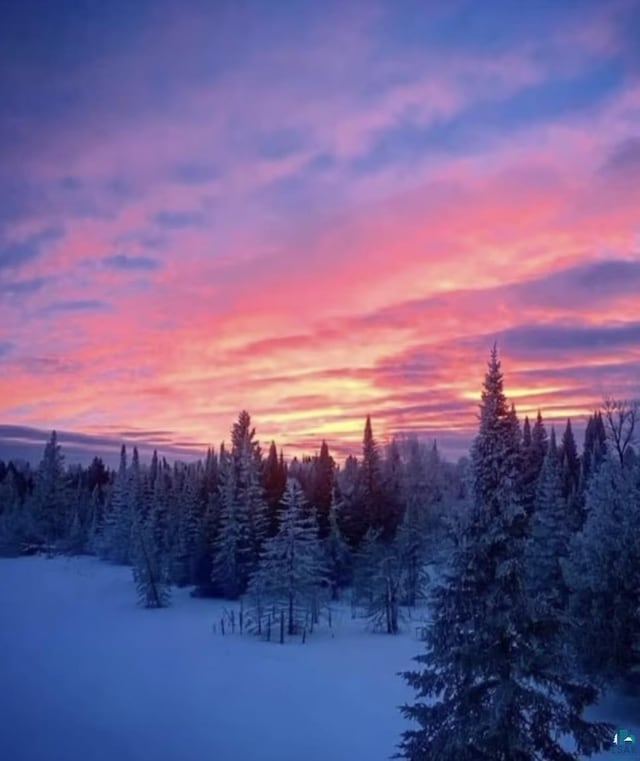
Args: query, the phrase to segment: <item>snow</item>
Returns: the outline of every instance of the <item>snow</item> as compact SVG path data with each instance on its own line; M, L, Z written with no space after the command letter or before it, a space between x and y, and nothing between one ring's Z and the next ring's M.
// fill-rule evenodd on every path
M365 633L362 621L352 621L347 610L334 621L335 634L315 632L303 646L298 639L283 645L263 642L250 636L213 634L212 624L219 620L226 603L190 598L188 590L174 590L172 607L160 610L138 609L130 568L111 566L90 558L56 559L37 558L0 559L0 757L18 761L114 761L185 761L209 759L248 761L380 760L390 758L406 724L396 707L413 696L411 690L396 673L412 666L411 659L422 647L411 635L393 637Z
M163 761L215 759L246 761L381 761L391 756L406 724L396 707L414 695L396 672L412 667L411 658L422 650L411 634L392 636L365 633L362 621L352 621L347 609L334 617L334 634L315 632L303 646L297 639L283 645L262 642L250 636L213 634L213 627L227 605L223 602L190 598L188 590L174 590L172 607L161 610L138 609L130 568L110 566L90 558L50 559L34 557L0 561L0 758L15 761ZM640 705L637 698L611 695L591 714L640 736ZM611 759L610 752L592 758Z

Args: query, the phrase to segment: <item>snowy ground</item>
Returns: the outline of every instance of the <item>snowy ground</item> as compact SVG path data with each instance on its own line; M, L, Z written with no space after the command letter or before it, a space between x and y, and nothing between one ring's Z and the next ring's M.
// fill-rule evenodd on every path
M176 591L172 608L156 611L136 608L130 569L112 567L91 559L24 558L0 561L0 758L15 761L150 761L185 761L211 759L247 761L344 760L382 761L392 755L404 723L396 707L412 694L395 672L410 666L420 647L416 640L361 633L362 622L352 622L347 613L336 625L335 639L318 633L302 643L264 643L248 635L224 636L212 633L212 623L219 619L222 603L190 598L187 590Z
M212 632L212 623L218 620L224 604L190 598L187 590L176 591L172 608L156 611L137 609L129 568L115 568L91 559L0 559L0 758L15 761L201 761L209 758L224 761L381 761L391 756L405 724L396 707L413 695L396 673L411 666L411 657L420 651L420 644L409 635L396 637L368 634L346 613L335 622L335 638L317 632L303 645L296 641L284 645L264 643L249 636L223 636ZM629 700L610 699L598 711L598 715L640 735L638 706Z

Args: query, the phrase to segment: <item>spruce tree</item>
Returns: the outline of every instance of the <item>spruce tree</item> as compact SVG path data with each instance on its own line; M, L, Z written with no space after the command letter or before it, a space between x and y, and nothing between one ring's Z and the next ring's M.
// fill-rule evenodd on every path
M366 526L385 532L384 494L383 487L381 458L378 445L373 435L371 419L368 414L365 422L362 463L360 468L359 489L359 498L360 508L366 517Z
M383 517L383 537L391 540L395 535L402 520L403 510L403 493L404 471L398 440L394 436L388 445L383 463L383 498L384 502Z
M32 501L33 519L35 528L42 542L50 547L64 537L68 528L69 512L69 496L65 478L64 457L57 439L57 432L53 431L45 447L43 458L37 471Z
M525 425L523 429L523 438L522 447L523 467L522 480L524 507L529 515L533 512L539 480L547 448L547 436L540 411L538 411L537 419L532 429L528 433L529 425L528 418L525 419Z
M580 476L581 470L580 461L570 419L568 419L561 443L561 462L563 489L563 498L565 499L569 524L574 533L582 528L584 520L584 511L580 491Z
M589 419L586 426L582 460L581 486L583 494L587 490L591 476L596 472L605 458L607 449L606 446L606 433L602 418L600 411L596 411Z
M139 605L149 608L157 608L166 607L170 602L170 576L168 548L166 544L166 510L162 488L156 484L152 503L145 515L140 511L134 515L132 529L132 545L133 577L137 588Z
M619 680L625 680L640 670L640 541L637 528L640 523L640 467L622 467L616 452L610 452L591 478L586 497L586 519L583 531L574 537L571 548L568 580L573 593L571 602L575 620L575 643L579 660L590 675L609 683Z
M609 726L588 724L581 716L583 708L596 699L596 689L573 678L563 654L547 646L558 629L558 622L538 619L532 612L524 588L524 561L528 529L518 474L520 434L513 411L507 405L496 347L492 352L482 394L479 432L473 447L473 505L463 534L455 537L457 544L448 575L433 596L433 619L428 629L427 652L416 657L423 669L404 673L405 680L418 692L418 703L402 707L403 714L420 726L404 733L400 756L417 761L430 758L446 761L570 761L599 750L611 737ZM565 750L558 740L562 734L572 734L576 750Z
M350 548L343 536L338 524L338 515L341 508L340 501L335 488L332 492L332 500L329 513L329 534L322 540L324 544L328 578L331 591L331 600L337 600L339 596L339 590L350 582L352 571L351 553Z
M407 569L402 554L402 547L399 540L389 541L382 540L382 531L371 528L366 534L355 559L353 603L364 606L366 616L374 631L383 631L389 634L399 633L400 617L400 605L406 594Z
M222 595L230 599L237 599L245 590L248 570L251 560L251 542L248 518L237 498L236 473L231 455L224 454L220 463L220 524L214 547L214 556L212 568L212 582Z
M286 484L286 473L279 459L275 443L273 441L270 446L268 454L264 462L262 480L267 512L267 532L269 536L275 536L278 530L279 514L280 507Z
M346 458L344 466L339 473L336 480L340 499L340 509L337 515L340 528L352 549L356 549L367 532L369 525L368 515L363 508L359 493L360 467L356 458L350 455Z
M321 540L326 538L330 531L330 514L334 481L335 463L329 452L328 444L323 439L319 455L312 464L310 503L316 512Z
M552 429L549 445L540 475L536 496L535 509L531 522L531 536L529 541L527 565L529 582L528 587L534 602L537 606L544 605L552 607L552 613L559 618L567 603L568 593L564 575L564 564L568 555L571 533L562 492L562 474L559 456L556 444L555 431Z
M184 586L194 581L194 561L198 545L199 531L198 513L199 509L198 500L198 491L197 470L196 466L188 466L185 471L180 490L176 497L176 505L175 518L176 524L171 547L171 558L172 566L171 575L172 579L177 586Z
M267 539L258 567L252 576L249 588L250 593L260 598L265 607L284 613L288 635L294 635L313 623L317 616L320 598L327 582L327 572L318 535L317 521L309 518L302 489L297 479L289 478L283 500L280 526L277 536Z
M238 509L248 529L248 546L241 570L241 587L245 588L250 576L257 566L263 541L266 537L268 528L267 508L261 481L262 469L262 459L259 444L255 438L255 429L251 427L251 421L248 412L242 411L232 430L232 447L231 456L235 474L235 497Z
M0 556L16 556L39 543L37 530L32 512L28 508L27 496L20 487L21 478L14 463L10 462L7 468L5 476L0 486Z
M437 448L427 452L423 446L414 438L408 441L408 453L403 490L404 494L405 508L403 517L397 533L397 537L406 573L404 602L409 606L414 606L422 595L427 578L425 568L429 543L433 540L435 525L435 506L440 496L437 480Z
M103 544L101 555L106 559L119 564L128 564L131 558L130 548L133 518L129 496L129 485L126 448L123 444L121 449L119 469L116 474L110 496L110 500L107 506L103 534Z

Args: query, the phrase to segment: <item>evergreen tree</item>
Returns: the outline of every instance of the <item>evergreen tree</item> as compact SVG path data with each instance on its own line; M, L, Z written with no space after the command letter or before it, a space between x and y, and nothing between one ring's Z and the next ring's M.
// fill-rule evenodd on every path
M286 471L278 455L275 442L271 442L267 457L264 462L262 481L266 503L267 515L267 532L269 536L275 536L278 530L279 517L279 513L281 502L286 486Z
M532 614L523 588L527 523L518 476L520 434L513 413L507 405L499 359L494 346L483 388L479 432L473 447L473 506L463 535L459 537L446 582L433 593L433 619L428 632L427 652L415 658L424 669L403 674L419 695L417 704L403 706L403 714L420 726L404 733L400 755L418 761L431 757L440 761L568 761L599 750L611 736L609 726L591 725L581 718L582 709L596 698L596 689L573 678L562 654L546 646L557 629L557 622L539 619ZM577 750L565 751L557 739L563 734L572 734Z
M221 514L221 490L217 487L214 492L201 495L200 511L201 517L198 523L198 534L193 565L193 578L197 588L196 594L203 596L212 596L216 595L215 578L213 567L215 551L218 545L218 538ZM201 505L204 499L204 507Z
M338 517L341 507L335 487L332 493L332 500L329 515L329 532L323 541L326 559L328 578L331 591L331 598L337 601L340 588L347 586L351 579L352 568L350 548L343 536L338 524Z
M394 436L388 446L383 464L383 498L384 502L382 536L390 541L395 536L402 519L404 506L403 501L404 470L398 441Z
M381 459L377 442L373 436L371 418L367 416L365 424L363 443L363 456L360 470L359 489L359 498L360 508L365 516L366 526L385 533L386 521Z
M432 448L428 453L414 437L408 441L408 458L405 473L404 491L405 511L397 535L406 575L405 584L405 603L410 606L414 606L422 594L426 580L425 566L428 546L434 535L435 525L435 506L440 496L438 477L438 457L437 448Z
M170 601L170 579L168 546L166 540L166 509L164 488L158 478L154 487L153 500L145 514L140 510L133 516L132 543L133 577L136 585L140 605L150 608L166 607Z
M235 496L237 507L248 530L248 546L244 559L244 565L241 569L241 585L243 592L250 576L257 566L263 542L267 534L267 508L261 483L262 461L259 444L255 439L255 429L252 428L249 413L242 411L232 430L232 447L231 456L235 474Z
M581 467L570 419L568 419L566 427L562 437L561 450L561 464L563 488L563 497L566 502L568 521L571 528L574 532L581 529L584 521L584 511L580 491L580 481Z
M532 450L532 465L539 476L547 452L548 444L547 435L542 416L540 411L538 411L536 421L533 428L531 444Z
M328 444L323 439L319 455L312 463L310 504L315 509L319 528L320 538L324 539L330 534L330 513L334 483L335 462L329 453Z
M356 549L367 532L369 526L367 512L363 509L359 494L360 470L357 459L348 455L343 468L337 476L337 485L339 496L340 508L337 514L339 527L352 549Z
M130 550L133 516L131 510L131 503L129 497L129 481L127 471L127 460L126 449L124 444L121 449L119 470L116 475L110 497L110 502L107 507L103 535L103 544L101 554L104 558L119 564L128 564L130 560Z
M584 494L587 489L591 475L596 471L604 459L606 452L606 433L600 412L598 411L589 417L585 430L585 435L581 463L582 467L581 476L581 489Z
M21 485L21 476L13 462L10 462L6 470L5 476L0 485L0 556L17 556L29 548L39 544L38 533L32 512L28 508L28 498L25 490Z
M137 513L143 511L143 481L140 462L137 448L134 445L131 464L128 474L128 481L127 496L129 508L129 512L133 518Z
M575 632L576 648L583 667L593 676L608 682L625 679L640 669L640 540L637 529L640 522L640 468L622 467L616 453L609 453L597 471L592 475L586 497L586 519L583 531L573 538L568 568L570 586L573 592L572 607L576 619Z
M526 510L529 515L533 512L539 480L548 445L546 431L539 411L532 430L529 429L529 421L526 417L523 432L522 452L523 464L522 484L523 490L523 502Z
M68 505L69 499L65 477L64 460L55 430L50 438L45 447L43 458L37 471L32 502L33 518L36 530L42 542L50 546L62 539L65 535L68 528L70 518Z
M229 599L237 599L245 590L251 558L251 542L248 518L237 498L236 472L230 455L225 454L220 463L220 528L215 542L212 572L212 581L221 594Z
M149 469L149 475L148 480L151 488L155 488L155 483L158 476L159 470L159 463L158 454L156 449L154 449Z
M565 504L562 493L562 474L555 436L555 431L552 429L549 445L540 476L537 490L535 510L532 519L532 529L529 544L527 562L530 592L536 605L551 606L553 615L559 618L567 603L567 589L564 577L563 564L567 557L571 532L568 524Z
M323 558L322 548L319 541L317 523L308 518L303 491L296 479L289 478L283 501L280 526L277 536L267 539L258 567L252 576L249 591L262 602L264 606L284 612L288 635L294 635L313 623L317 615L319 599L327 581L327 573Z
M406 595L406 565L402 556L400 541L382 541L382 531L371 528L366 534L356 555L355 562L353 597L353 605L364 607L366 616L375 631L383 631L389 634L396 634L399 630L400 608L401 601Z
M171 578L177 586L184 586L194 581L194 561L198 546L199 532L199 524L198 520L199 504L197 470L196 466L190 466L185 469L184 478L182 482L180 492L177 496L176 526L171 549L171 557L172 565Z
M522 446L524 451L528 450L532 445L532 439L531 428L528 416L525 416L523 425Z

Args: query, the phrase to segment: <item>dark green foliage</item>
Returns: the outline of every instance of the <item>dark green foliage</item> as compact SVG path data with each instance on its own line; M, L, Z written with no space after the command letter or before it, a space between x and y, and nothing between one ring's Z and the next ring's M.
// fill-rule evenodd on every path
M263 465L262 482L267 513L267 534L274 537L278 530L279 516L281 501L285 491L287 475L283 461L278 456L275 442L272 442Z
M339 596L339 590L350 583L352 576L352 560L350 548L340 530L338 523L338 516L341 506L334 488L329 516L329 533L323 540L327 569L327 575L331 592L331 599L336 600Z
M574 640L579 660L587 672L595 678L609 683L626 679L640 670L640 539L638 533L640 522L640 467L621 467L616 455L610 454L591 477L586 497L587 515L584 530L573 539L568 567L570 586L573 592L571 606L575 621Z
M69 494L65 475L64 460L57 438L57 433L53 431L49 440L45 447L43 458L36 473L34 489L31 502L32 506L33 526L39 540L50 548L65 537L71 519L69 508Z
M582 465L582 472L581 485L583 492L587 490L591 476L596 472L604 460L607 452L606 441L606 433L601 412L597 410L589 419L586 426L583 453L581 461Z
M324 540L330 533L330 513L334 483L335 462L329 453L328 444L323 440L319 455L312 461L311 476L311 484L309 500L310 504L315 510L317 518L320 538Z
M564 650L555 647L562 624L544 608L531 607L526 594L526 550L529 534L527 515L522 502L520 434L514 410L507 405L497 352L494 346L483 388L479 432L473 447L473 506L469 516L453 535L456 545L449 574L433 596L433 619L428 631L427 652L416 659L423 669L403 674L406 680L417 692L418 703L402 707L403 714L420 726L404 733L400 756L417 761L434 758L443 761L570 761L602 749L611 737L609 726L588 724L581 716L583 709L598 697L595 689L574 676ZM571 734L576 744L575 751L565 751L558 740L562 734Z
M580 490L581 466L573 433L570 419L568 419L562 438L560 453L562 477L562 492L566 505L568 521L571 528L574 532L580 530L584 522L584 504Z

